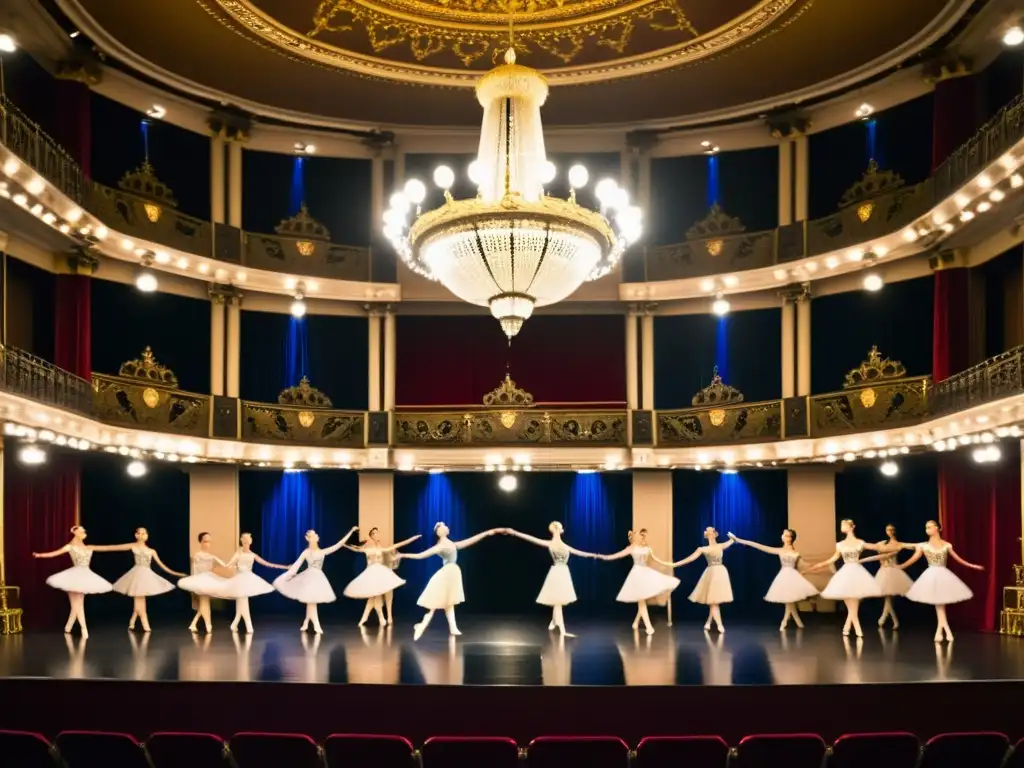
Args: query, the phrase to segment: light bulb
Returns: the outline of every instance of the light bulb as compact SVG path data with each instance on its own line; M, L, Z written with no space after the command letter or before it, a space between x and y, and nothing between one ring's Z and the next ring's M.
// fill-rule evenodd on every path
M862 284L864 289L870 292L876 292L880 290L884 287L884 279L878 274L873 272L866 275L865 276Z
M408 211L410 204L409 199L401 192L396 192L390 197L389 202L391 209L403 214Z
M14 53L17 49L17 44L13 37L9 34L0 34L0 52L7 53Z
M405 224L405 213L401 211L391 208L384 212L383 217L384 224L399 228Z
M133 478L139 478L143 476L147 473L147 468L145 463L141 461L132 461L127 465L126 470L128 475Z
M424 200L426 196L426 189L424 184L417 179L409 179L404 186L404 195L412 204L417 205L421 204Z
M453 170L449 166L441 165L434 170L433 177L434 182L440 189L449 190L454 183L455 177Z
M498 485L501 490L505 492L510 492L515 491L518 486L517 478L511 474L506 473L501 475Z
M1024 42L1024 30L1019 26L1013 26L1004 33L1002 40L1004 44L1009 47L1015 47Z
M730 303L720 295L712 302L712 313L718 316L722 317L728 314L731 308Z
M135 284L138 290L145 293L151 293L157 291L158 287L158 281L155 275L150 270L144 270L136 277Z
M614 180L607 178L599 181L595 188L595 194L599 202L603 205L610 206L613 200L617 186Z
M474 184L480 186L483 182L482 168L479 160L472 160L469 165L467 171L470 181Z
M27 465L40 465L46 462L47 456L46 452L42 449L34 445L25 445L18 451L18 457L20 462Z
M585 186L589 180L589 173L584 165L576 164L571 167L568 173L569 182L571 187L575 189L579 189Z
M880 466L880 472L887 477L895 477L899 472L899 467L897 463L893 461L885 461Z
M303 318L306 314L307 310L306 304L302 298L296 298L290 306L290 313L294 318L299 319Z
M616 187L609 203L609 207L622 211L629 206L630 199L629 194L624 188Z
M554 163L549 160L545 160L541 169L541 182L544 184L550 184L554 179L557 173L557 169Z

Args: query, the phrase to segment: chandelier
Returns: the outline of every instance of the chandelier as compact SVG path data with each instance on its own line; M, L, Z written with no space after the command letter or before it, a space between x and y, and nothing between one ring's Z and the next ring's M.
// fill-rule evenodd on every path
M478 151L468 170L470 181L478 188L475 199L454 199L450 191L456 176L447 165L434 169L433 180L444 192L444 204L433 210L421 211L427 189L421 180L409 179L402 190L390 196L390 207L384 214L384 233L402 259L414 272L441 283L458 298L475 305L488 307L510 341L537 308L561 302L578 289L583 282L599 279L614 269L627 246L641 237L642 211L630 203L629 194L612 179L601 180L594 188L601 210L591 210L576 203L576 191L586 186L590 178L585 166L575 165L567 171L570 190L568 200L546 194L543 188L556 178L556 167L546 157L540 110L548 95L548 84L538 71L516 63L514 47L510 46L502 64L480 78L475 94L484 111Z

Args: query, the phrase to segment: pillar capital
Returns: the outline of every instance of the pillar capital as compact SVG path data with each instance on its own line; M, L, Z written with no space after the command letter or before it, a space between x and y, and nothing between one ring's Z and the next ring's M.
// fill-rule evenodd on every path
M207 118L207 125L212 136L231 142L245 143L249 140L252 124L251 120L248 115L240 111L228 108L213 110Z
M239 289L232 285L216 283L210 283L208 290L209 299L212 303L223 304L241 304L243 295Z
M811 127L811 122L809 118L799 113L783 113L769 116L765 121L771 136L781 141L789 141L808 134Z
M89 246L76 246L67 257L67 263L70 270L73 274L92 276L98 268L100 261L97 253L91 245Z
M382 158L386 151L394 147L396 143L396 136L394 132L388 131L375 130L366 134L362 139L362 143L373 151L375 157Z
M777 294L782 298L784 304L794 304L811 301L812 296L811 289L809 281L802 283L793 283L786 286Z
M91 87L99 84L102 80L102 69L99 62L91 56L79 56L69 60L58 62L54 74L56 78L80 83Z
M953 249L946 249L940 250L932 254L929 258L929 266L932 272L936 272L947 269L962 268L968 266L968 257L969 251L965 248L957 248Z
M633 154L644 154L649 153L659 142L659 132L652 130L634 130L626 133L625 139L626 148L630 150Z
M974 73L972 62L968 59L956 56L947 56L928 63L924 68L924 81L930 85L936 85L947 80L968 76Z

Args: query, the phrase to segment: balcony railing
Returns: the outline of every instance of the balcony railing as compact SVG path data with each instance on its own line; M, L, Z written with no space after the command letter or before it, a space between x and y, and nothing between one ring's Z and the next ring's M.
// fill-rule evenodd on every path
M93 414L93 389L89 382L42 359L16 348L0 346L0 390L47 405L89 416Z
M546 410L539 408L421 412L397 412L393 419L392 442L397 446L468 446L491 445L495 446L526 445L627 446L628 410Z
M65 149L26 116L5 96L0 96L0 141L6 147L78 204L82 203L87 183L80 167Z

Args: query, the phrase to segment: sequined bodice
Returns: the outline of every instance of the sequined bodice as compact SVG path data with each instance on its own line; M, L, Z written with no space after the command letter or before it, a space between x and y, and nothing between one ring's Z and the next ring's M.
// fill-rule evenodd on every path
M455 545L449 541L445 544L441 545L438 554L445 565L454 564L457 562L457 549Z
M193 571L197 574L212 571L216 561L216 557L209 553L200 551L193 557Z
M703 553L708 566L718 566L723 564L723 552L719 549L706 549Z
M92 550L75 547L69 547L69 553L72 560L73 566L89 568L91 559L93 553Z
M779 556L783 568L796 568L798 562L800 558L799 553L793 552L792 553L784 552Z
M384 556L382 550L378 548L368 548L363 550L366 557L368 565L377 564L384 564Z
M837 551L841 554L844 564L855 563L859 561L861 553L863 550L863 546L862 542L852 546L837 545Z
M569 548L566 545L563 544L559 545L552 545L548 547L554 564L567 564L570 556Z
M399 557L397 556L397 552L389 552L385 553L382 553L383 564L387 567L393 570L397 569L399 565Z
M323 566L326 555L324 551L319 549L315 551L309 550L306 556L307 567L323 571Z
M631 554L635 566L646 566L650 553L650 549L647 547L634 547Z
M928 544L923 544L921 548L927 560L929 567L945 568L947 564L948 553L950 548L949 545L945 545L938 550L934 549Z
M255 555L251 553L240 552L237 556L235 563L239 573L250 572L253 570L253 565L255 561Z
M880 561L880 567L898 567L899 564L897 558L896 553L894 553L883 557Z
M143 567L150 568L152 560L152 550L140 548L133 548L132 551L134 559L134 563L136 567Z

